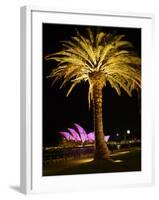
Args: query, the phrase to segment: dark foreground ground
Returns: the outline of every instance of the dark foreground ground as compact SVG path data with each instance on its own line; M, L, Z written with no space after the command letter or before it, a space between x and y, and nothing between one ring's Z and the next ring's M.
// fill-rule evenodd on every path
M67 175L78 174L99 173L104 173L119 172L140 171L141 171L141 152L140 148L134 148L130 150L125 150L118 152L113 153L111 156L114 161L115 162L101 161L94 161L92 157L87 158L83 158L76 160L77 159L72 160L62 161L58 163L54 163L54 162L47 164L44 165L43 170L43 175L45 176L58 175Z

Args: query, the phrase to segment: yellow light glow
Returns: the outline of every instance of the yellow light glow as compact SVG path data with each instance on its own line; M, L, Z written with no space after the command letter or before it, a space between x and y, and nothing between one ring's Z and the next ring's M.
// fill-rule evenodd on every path
M115 160L112 162L119 163L123 162L123 160Z
M93 161L93 158L86 158L84 159L76 160L75 162L76 164L87 163Z
M126 151L122 152L118 152L111 155L112 156L122 155L125 154L129 153L131 151Z

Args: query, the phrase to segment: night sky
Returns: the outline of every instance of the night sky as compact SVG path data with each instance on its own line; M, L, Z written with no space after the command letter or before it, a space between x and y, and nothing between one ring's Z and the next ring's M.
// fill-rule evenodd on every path
M70 97L65 96L67 92L70 85L69 84L61 89L59 89L60 81L51 86L51 79L47 79L47 77L50 73L53 68L57 66L57 62L53 61L46 61L44 58L47 55L61 50L61 45L60 41L69 40L71 36L76 35L76 30L77 28L82 35L85 31L86 26L69 25L43 24L43 92L43 145L57 145L60 139L59 131L63 131L70 127L72 127L73 123L79 123L88 132L93 131L93 117L92 108L89 112L88 105L88 83L82 83L76 86L69 96ZM112 87L108 84L103 90L103 120L104 130L105 134L119 133L123 133L129 128L135 137L140 137L141 132L140 99L140 94L139 96L135 90L131 98L122 90L121 96L118 96L115 90L111 88ZM94 30L99 29L106 32L110 32L116 34L125 34L127 39L128 40L133 43L135 51L141 57L141 29L127 28L101 27L92 27Z

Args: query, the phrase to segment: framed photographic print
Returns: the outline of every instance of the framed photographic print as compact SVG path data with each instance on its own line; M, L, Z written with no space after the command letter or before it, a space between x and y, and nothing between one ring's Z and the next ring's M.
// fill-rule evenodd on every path
M116 13L101 11L69 11L26 6L21 8L21 191L25 193L66 191L113 187L118 186L136 186L153 183L153 131L151 71L152 65L152 16L147 14Z

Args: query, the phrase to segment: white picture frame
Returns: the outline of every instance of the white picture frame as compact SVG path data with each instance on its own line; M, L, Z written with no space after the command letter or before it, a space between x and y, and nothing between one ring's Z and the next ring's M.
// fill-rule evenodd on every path
M98 188L105 189L109 187L152 185L154 182L154 147L154 139L153 117L152 106L152 81L151 71L152 63L152 44L153 36L152 32L153 24L153 16L150 14L122 13L101 11L77 10L69 11L61 9L59 10L55 9L31 6L25 6L21 8L21 192L26 194L31 193L56 192L67 191L85 190ZM139 172L113 173L100 174L84 175L58 176L42 177L42 130L41 126L42 122L41 118L42 116L42 75L42 33L41 24L45 22L50 23L96 25L122 27L134 27L142 29L142 110L142 170Z

